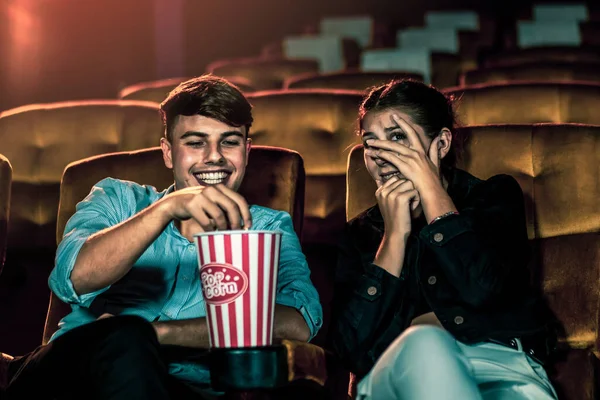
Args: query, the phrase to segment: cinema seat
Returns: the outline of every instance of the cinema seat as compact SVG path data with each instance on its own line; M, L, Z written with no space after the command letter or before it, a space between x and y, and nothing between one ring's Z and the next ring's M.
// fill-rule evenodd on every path
M346 159L349 150L358 140L356 124L358 107L362 97L361 92L336 90L302 89L291 89L284 91L257 92L248 96L249 100L253 105L254 124L249 132L254 144L278 146L294 150L300 153L304 159L306 171L306 184L305 219L303 241L313 243L331 243L336 241L336 234L344 225L344 190Z
M377 72L343 71L345 72L326 74L310 74L293 77L287 80L285 84L285 88L290 89L307 89L311 88L326 89L340 89L364 91L369 87L376 86L386 83L394 79L410 79L419 81L423 81L423 77L420 73L402 72L403 71Z
M8 249L19 249L33 255L36 248L55 249L54 236L58 206L60 181L64 168L72 161L99 154L123 150L132 150L154 146L158 144L163 131L162 123L158 113L158 105L150 102L108 100L65 102L25 106L0 113L0 140L3 154L11 161L13 168L13 179Z
M498 83L474 85L456 88L451 88L444 91L447 95L454 96L458 102L457 110L459 121L462 125L500 124L505 123L575 123L600 124L600 115L597 111L597 104L600 104L600 84L577 82L516 82L512 83Z
M161 103L167 97L168 93L181 83L191 78L178 78L172 78L161 80L145 82L140 83L126 87L119 92L118 98L124 100L136 100L149 101L157 103ZM254 91L245 79L237 77L224 77L228 80L236 85L242 92L247 93Z
M600 83L600 64L571 63L557 62L536 62L519 65L494 67L474 69L466 72L461 75L460 82L462 86L478 84L523 81L548 82L560 81L561 82L593 82Z
M247 85L257 90L281 89L285 80L293 76L308 73L317 73L319 69L318 61L308 60L300 60L277 58L247 58L241 59L223 60L212 63L207 67L207 72L224 77L231 76L246 79Z

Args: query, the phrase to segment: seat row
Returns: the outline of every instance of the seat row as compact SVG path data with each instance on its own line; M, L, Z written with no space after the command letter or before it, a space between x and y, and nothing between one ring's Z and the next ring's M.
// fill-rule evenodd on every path
M61 175L66 165L73 161L98 154L147 148L156 145L164 132L158 114L158 104L150 102L107 100L34 105L0 113L0 141L3 145L2 151L13 165L12 214L8 248L46 247L52 249ZM255 120L251 133L254 144L277 146L296 150L304 157L307 179L305 218L306 239L320 242L332 240L343 222L343 194L347 154L351 147L359 142L356 111L362 96L360 91L294 89L285 91L269 91L249 94ZM600 103L600 86L577 83L522 83L511 85L480 85L449 90L449 94L457 99L459 119L463 125L546 122L600 124L600 116L593 105Z
M363 71L356 69L348 69L340 72L326 73L319 72L318 61L312 60L273 58L247 58L221 61L211 64L206 70L213 74L226 77L247 93L264 90L307 88L315 88L361 90L388 81L393 78L423 80L424 76L421 72L407 70ZM570 47L555 47L551 48L531 48L491 55L484 60L481 67L466 70L452 80L446 87L450 86L525 80L546 81L585 81L600 82L600 52L597 48L587 47L574 48ZM160 102L170 90L186 79L182 77L156 81L144 82L129 86L119 92L118 97L122 99L141 100ZM434 70L448 70L450 60L440 56L438 67L434 66Z
M590 362L598 350L598 327L600 312L598 293L600 281L600 212L596 204L600 193L598 181L600 126L577 124L534 124L530 125L489 125L462 128L457 136L466 138L464 155L459 162L460 167L484 179L496 174L505 173L516 177L524 192L528 231L533 247L532 278L545 294L550 306L565 328L559 341L566 358L556 363L554 378L570 398L589 399L595 385ZM66 221L74 212L76 203L85 197L94 183L108 176L166 188L172 181L172 175L164 166L160 149L154 148L137 151L101 155L70 163L62 176L55 241L60 242ZM303 233L303 212L311 209L310 198L304 198L304 176L308 171L308 161L295 152L279 148L257 146L251 156L245 183L240 190L250 202L288 211L292 214L296 231ZM364 167L362 145L356 145L350 153L342 173L346 188L342 208L348 220L374 203L374 186ZM46 322L44 341L55 331L57 322L67 310L63 304L52 298ZM323 299L333 290L332 286L319 288Z

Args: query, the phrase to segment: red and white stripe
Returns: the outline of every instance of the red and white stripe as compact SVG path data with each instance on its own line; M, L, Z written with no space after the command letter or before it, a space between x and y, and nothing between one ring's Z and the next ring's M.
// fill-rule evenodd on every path
M211 347L250 347L271 345L273 338L273 319L279 260L281 234L276 232L229 232L202 234L195 237L198 248L199 267L212 263L227 264L245 273L248 278L248 288L244 294L227 304L218 305L206 303L207 320Z

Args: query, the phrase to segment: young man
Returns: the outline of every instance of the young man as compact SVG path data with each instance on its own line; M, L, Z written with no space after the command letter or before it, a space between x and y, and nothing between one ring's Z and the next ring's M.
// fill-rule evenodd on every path
M11 363L9 374L12 378L7 393L17 399L40 389L58 398L147 399L188 398L209 389L209 373L203 357L209 344L203 297L201 292L193 234L207 231L244 228L282 231L282 239L274 324L275 337L308 341L321 327L322 311L317 293L310 280L308 267L293 228L290 214L247 203L237 191L243 179L251 146L248 135L252 122L251 106L239 90L223 79L212 76L204 76L181 83L160 106L165 128L165 136L161 141L165 165L173 171L175 185L160 193L155 188L109 178L98 183L81 203L68 223L56 257L56 265L49 279L50 288L60 299L71 304L72 312L61 321L60 328L47 346Z

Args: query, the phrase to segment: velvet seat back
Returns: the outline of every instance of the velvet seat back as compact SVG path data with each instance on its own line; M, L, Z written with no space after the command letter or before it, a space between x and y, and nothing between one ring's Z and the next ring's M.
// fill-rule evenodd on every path
M0 139L3 154L11 161L13 168L10 232L8 246L29 251L33 248L53 249L55 245L54 235L59 198L60 181L64 169L70 162L103 153L140 149L158 145L163 132L162 123L158 113L158 105L150 102L107 100L66 102L26 106L0 113Z

